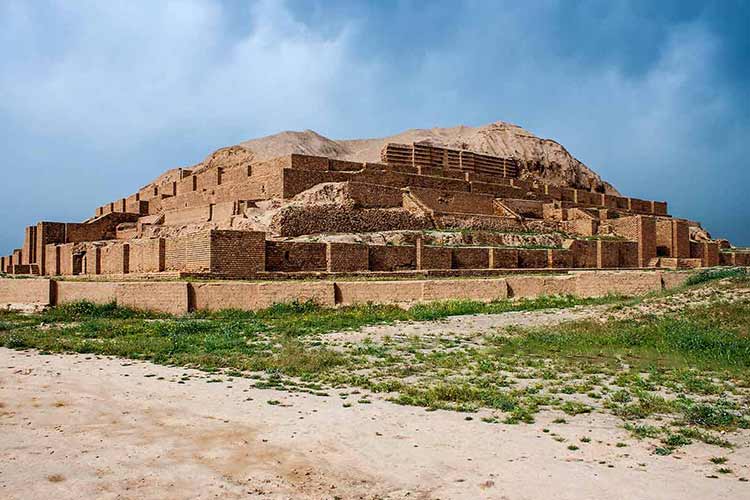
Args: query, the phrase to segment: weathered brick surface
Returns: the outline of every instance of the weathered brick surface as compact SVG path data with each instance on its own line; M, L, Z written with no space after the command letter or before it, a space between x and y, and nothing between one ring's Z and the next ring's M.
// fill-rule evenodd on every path
M433 300L440 300L463 299L482 301L490 301L507 298L508 294L508 287L505 279L465 279L463 280L432 280L423 282L423 291L422 300L428 301Z
M519 267L518 249L508 248L491 248L490 258L490 267L496 269L515 268Z
M66 229L64 223L50 222L39 222L37 225L37 260L40 265L40 274L45 275L53 275L58 273L47 270L47 265L50 261L47 257L47 251L51 244L56 244L65 243L66 239Z
M416 247L406 246L373 245L369 247L369 263L371 271L387 271L410 270L416 269Z
M342 305L364 304L369 302L386 304L399 303L410 303L420 301L422 297L422 281L353 281L351 282L336 282L335 285L337 302Z
M436 212L461 213L492 215L494 214L494 196L475 193L471 193L459 191L445 191L413 187L408 190L422 205Z
M331 307L335 305L334 286L332 282L318 281L320 282L283 282L253 283L193 283L189 284L190 310L202 310L213 311L233 309L242 310L257 310L281 303L312 301L322 306Z
M369 251L367 245L351 243L342 243L330 242L326 244L326 270L329 272L346 272L365 271L369 270Z
M150 273L161 272L165 270L166 245L164 238L151 238L147 239L141 239L131 240L129 252L129 263L128 268L131 273Z
M165 239L165 270L170 271L180 271L201 273L202 272L210 272L211 268L211 231L203 231L192 233L184 234L174 238Z
M188 310L188 284L181 282L134 282L130 283L119 283L115 289L116 301L118 305L135 309L157 311L177 315L187 314Z
M115 242L100 248L100 258L101 274L125 274L129 272L129 243Z
M0 308L11 308L25 305L42 306L51 305L51 281L46 279L0 279Z
M56 304L63 304L84 301L100 304L114 303L116 300L116 295L115 291L118 285L114 282L90 281L56 281L55 286Z
M544 268L548 266L548 257L547 250L543 249L518 249L518 268Z
M573 257L570 251L565 249L548 249L548 267L553 268L569 268L573 267Z
M615 268L619 267L619 241L597 240L597 267L601 269L604 268Z
M630 296L643 294L662 290L662 278L660 273L651 271L612 271L595 273L587 272L575 273L575 290L574 294L580 297L596 297L611 294L618 294Z
M258 284L258 303L260 308L266 308L278 303L286 303L295 301L302 302L311 301L322 306L326 306L331 307L335 305L335 292L333 282L319 281L317 282L295 282L291 283L277 282L263 282Z
M287 272L302 271L325 271L327 268L327 252L325 243L303 242L289 242L267 241L265 250L266 260L266 270L271 271L283 271Z
M211 272L223 275L239 277L251 276L258 272L265 270L266 262L266 256L265 233L259 232L224 230L212 230L211 235Z
M456 247L451 249L452 251L452 268L457 269L488 269L490 266L490 248L482 247Z
M569 275L555 276L536 276L528 275L526 276L514 276L506 278L509 291L509 296L519 298L529 298L550 295L554 295L573 294L575 290L574 277Z
M610 225L614 227L617 233L622 236L638 243L638 267L646 267L651 259L657 256L657 246L661 238L658 234L656 219L652 217L640 216L633 216L631 217L625 217L608 221ZM662 231L665 226L660 226Z
M451 269L452 265L452 249L445 247L422 245L417 245L418 257L418 269L428 270Z
M664 271L660 273L662 281L662 285L665 290L676 288L682 286L686 284L688 278L693 274L692 272L678 271Z
M572 256L571 267L578 268L596 268L598 265L598 246L596 241L590 240L566 240L563 244L563 248L569 250Z
M87 244L84 256L84 274L95 275L101 274L101 250L99 246L91 244Z

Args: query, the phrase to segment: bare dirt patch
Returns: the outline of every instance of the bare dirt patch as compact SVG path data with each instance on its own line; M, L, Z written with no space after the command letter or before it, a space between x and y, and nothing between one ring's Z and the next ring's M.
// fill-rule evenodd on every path
M552 495L556 498L740 498L749 490L735 476L709 480L717 467L708 460L717 454L715 447L695 442L687 452L668 457L655 456L648 447L633 439L610 414L568 416L566 424L555 424L556 414L542 414L534 425L513 426L490 425L457 412L433 411L396 405L374 398L370 403L344 407L338 398L255 389L248 379L225 379L220 383L206 383L212 378L201 372L109 358L80 355L41 355L0 349L0 397L9 412L0 417L4 437L0 453L0 496L11 499L46 498L538 498ZM729 451L735 472L748 474L748 447ZM63 481L50 481L59 474Z

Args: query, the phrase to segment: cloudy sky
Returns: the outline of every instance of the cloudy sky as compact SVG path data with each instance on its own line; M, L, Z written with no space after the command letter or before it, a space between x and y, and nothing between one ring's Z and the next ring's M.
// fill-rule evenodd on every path
M332 138L383 136L416 127L479 125L499 120L514 122L538 135L556 139L625 194L648 199L667 199L674 215L701 220L713 235L750 246L750 44L750 2L742 0L705 2L654 0L409 1L295 0L228 1L196 0L172 1L0 0L0 171L4 188L0 197L0 252L6 254L22 243L23 227L39 220L81 220L93 214L94 207L133 192L166 169L198 162L214 149L278 131L312 129Z

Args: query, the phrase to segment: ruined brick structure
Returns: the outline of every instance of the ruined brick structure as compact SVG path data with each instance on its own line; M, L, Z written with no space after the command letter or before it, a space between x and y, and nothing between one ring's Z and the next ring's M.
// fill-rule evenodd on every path
M688 268L723 265L750 266L750 253L710 239L697 223L669 216L666 202L644 200L520 179L521 166L516 160L427 144L387 144L381 151L381 163L363 163L310 155L292 154L260 162L231 149L192 169L174 169L131 195L96 208L93 217L83 222L42 222L26 228L22 247L0 260L2 273L50 276L187 276L227 278L322 277L339 274L491 275L513 271L553 269Z

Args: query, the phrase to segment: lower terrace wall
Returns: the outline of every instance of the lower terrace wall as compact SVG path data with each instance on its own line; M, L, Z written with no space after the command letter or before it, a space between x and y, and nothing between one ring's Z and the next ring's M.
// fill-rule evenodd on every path
M58 281L54 283L56 291L56 305L83 301L87 301L98 304L106 304L116 302L116 289L118 284L114 282L73 281L72 281Z
M595 297L610 294L636 295L683 286L693 271L577 271L559 275L527 275L502 278L425 280L359 281L332 281L242 282L114 282L92 281L56 281L45 279L0 279L0 308L26 308L69 303L84 300L102 304L114 302L122 306L179 315L196 310L215 311L225 309L255 310L269 307L276 303L310 300L324 306L349 305L370 303L409 304L422 301L460 299L488 301L506 298L531 298L546 295L570 294L582 297Z

